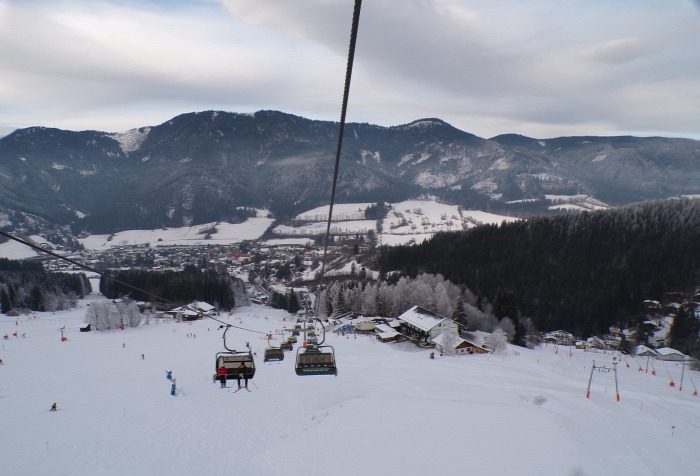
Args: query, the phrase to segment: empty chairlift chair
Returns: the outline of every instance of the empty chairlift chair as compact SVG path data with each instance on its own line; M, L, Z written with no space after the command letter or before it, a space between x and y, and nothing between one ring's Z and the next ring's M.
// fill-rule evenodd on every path
M269 347L265 349L264 354L264 362L276 361L280 361L284 359L284 352L280 345L280 348L273 347Z
M284 351L289 351L293 350L293 343L288 340L283 342L280 345L280 349L282 349Z
M334 351L331 345L310 345L298 349L295 370L297 375L333 375L337 376L338 371L336 365Z

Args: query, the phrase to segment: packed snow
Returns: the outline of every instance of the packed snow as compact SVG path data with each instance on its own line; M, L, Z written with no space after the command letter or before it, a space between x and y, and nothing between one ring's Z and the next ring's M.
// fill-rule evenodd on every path
M687 369L681 383L681 364L623 357L618 366L620 402L616 398L613 372L594 372L590 398L585 397L592 364L611 368L618 353L596 353L550 345L531 350L509 346L505 354L428 358L431 351L405 343L381 343L371 336L330 334L326 341L335 348L339 376L295 376L293 352L280 363L262 363L265 336L242 329L229 330L229 347L243 350L247 341L256 355L257 371L247 390L223 389L213 381L215 353L224 349L219 322L209 319L186 323L161 318L140 327L123 330L80 332L89 301L105 299L92 294L75 310L16 317L0 316L0 335L9 335L0 348L0 403L2 474L35 476L158 475L417 475L447 474L644 476L700 474L700 398L692 395L700 377ZM219 320L250 330L273 333L295 322L286 312L253 305L220 315ZM165 370L171 370L178 390L173 397ZM55 401L59 411L48 411Z

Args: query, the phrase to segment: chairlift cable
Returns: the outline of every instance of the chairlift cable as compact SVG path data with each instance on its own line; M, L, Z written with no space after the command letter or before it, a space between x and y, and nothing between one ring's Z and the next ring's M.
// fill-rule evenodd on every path
M329 237L332 218L332 214L334 205L342 146L351 78L358 30L361 6L362 0L355 0L350 39L342 104L334 169L326 231L321 269L319 279L319 296L325 274Z

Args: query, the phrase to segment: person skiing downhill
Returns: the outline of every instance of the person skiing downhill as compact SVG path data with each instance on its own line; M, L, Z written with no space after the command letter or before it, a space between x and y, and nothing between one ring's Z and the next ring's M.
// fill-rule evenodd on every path
M55 401L51 407L50 411L57 411L58 407L57 409L57 404Z

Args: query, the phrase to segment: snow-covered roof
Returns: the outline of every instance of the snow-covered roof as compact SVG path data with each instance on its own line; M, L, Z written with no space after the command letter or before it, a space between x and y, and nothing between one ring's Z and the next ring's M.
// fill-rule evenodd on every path
M441 323L445 318L437 314L415 305L397 318L425 332L429 331Z
M382 332L378 333L378 335L382 340L392 339L400 335L400 333L392 330L393 331L386 332Z
M395 332L395 331L392 327L387 324L383 324L379 323L381 324L376 324L376 330L380 332L381 333L391 332Z
M663 356L671 355L675 354L681 356L685 355L681 352L675 349L668 347L664 347L656 349L657 353Z
M199 314L199 313L184 307L178 307L171 310L165 312L171 314L181 314L187 316L195 316Z
M438 345L442 347L446 347L445 342L447 340L452 339L452 343L448 342L454 348L455 348L466 341L460 337L455 335L449 336L447 332L444 332L433 338L433 342Z
M636 355L640 355L644 354L649 355L656 355L657 352L655 350L643 345L639 345L634 348L634 354Z
M203 301L195 301L190 305L193 307L201 311L208 312L216 308L215 307L215 306Z
M467 331L462 333L462 337L469 343L478 347L485 348L486 340L491 334L487 332L476 330L471 331Z
M372 323L367 321L361 321L354 324L354 327L358 330L363 332L370 331L374 330L376 328L375 324Z

